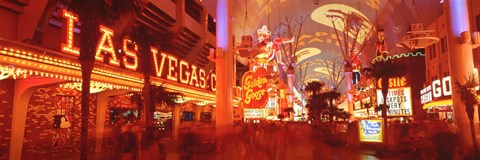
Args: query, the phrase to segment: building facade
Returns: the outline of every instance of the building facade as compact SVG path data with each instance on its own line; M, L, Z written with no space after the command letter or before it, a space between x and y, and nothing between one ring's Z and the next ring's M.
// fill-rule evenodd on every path
M453 116L452 89L452 85L454 85L454 81L450 76L450 70L449 53L451 52L448 47L448 32L447 28L448 22L445 14L443 14L427 27L428 30L435 30L434 35L440 39L438 42L426 48L426 53L425 62L427 67L425 75L426 80L424 87L421 91L423 109L427 111L429 120L446 120L453 121ZM469 1L473 4L469 6L470 25L471 33L480 31L480 2L476 1ZM480 50L477 43L476 45L472 41L473 49L473 60L475 69L478 74L478 69L480 66Z
M98 36L97 51L92 77L90 100L89 133L90 152L97 152L112 149L114 144L115 125L119 117L139 119L139 107L130 100L132 93L141 92L145 84L144 77L146 69L151 83L157 85L161 84L171 91L184 93L184 97L175 109L163 106L157 106L155 116L156 122L169 122L175 139L178 134L178 128L182 125L195 124L203 122L208 124L215 120L215 64L207 58L210 49L216 46L214 18L200 2L192 0L178 0L174 1L152 1L138 6L141 12L135 14L131 13L119 14L107 4L105 15L98 15L103 17ZM0 28L0 145L0 159L58 159L78 154L80 146L80 125L81 113L80 109L81 89L80 85L82 72L79 61L79 47L81 31L77 13L70 10L71 6L70 1L39 1L15 0L0 2L0 16L3 22Z

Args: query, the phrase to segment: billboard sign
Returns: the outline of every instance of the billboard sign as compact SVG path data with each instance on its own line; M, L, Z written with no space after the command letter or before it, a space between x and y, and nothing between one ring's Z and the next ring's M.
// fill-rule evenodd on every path
M373 119L375 120L369 119L371 120L360 120L359 123L359 129L360 141L363 142L383 142L383 139L382 120L378 119Z
M388 90L387 99L387 104L389 107L389 109L387 113L388 116L412 116L412 107L411 88L409 87L404 87L402 88L393 88ZM381 92L381 90L377 90L377 95L378 99L377 101L377 105L380 106L383 104L383 96Z

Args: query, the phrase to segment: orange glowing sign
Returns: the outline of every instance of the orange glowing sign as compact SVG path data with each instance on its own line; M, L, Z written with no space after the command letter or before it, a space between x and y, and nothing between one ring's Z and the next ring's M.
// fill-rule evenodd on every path
M243 91L242 96L243 107L246 108L264 108L266 104L268 99L267 91L267 87L268 79L264 76L267 74L266 69L262 67L258 67L255 72L251 71L249 71L245 73L242 79L242 87Z
M405 77L396 77L392 78L389 78L388 82L389 84L389 88L396 88L403 87L407 86L407 81ZM382 85L382 80L380 77L377 82L377 87L379 88L383 88L381 87Z
M208 85L212 91L216 91L216 79L215 74L211 73L208 76L205 70L185 61L177 58L164 52L159 52L157 48L151 47L150 50L153 60L153 67L155 71L155 76L203 89L206 89ZM138 62L138 45L126 35L123 39L122 50L116 52L113 42L114 31L106 26L100 25L99 28L101 35L100 39L97 45L96 51L95 60L100 62L107 63L114 66L121 67L131 70L136 71L139 65ZM66 19L63 26L68 26L62 30L64 33L62 37L66 43L62 43L61 51L68 53L73 54L78 56L80 52L78 48L73 45L74 29L74 23L78 21L78 16L66 10L62 10L61 15ZM108 58L106 61L104 57ZM118 55L121 58L117 58Z
M63 37L62 42L66 42L66 44L64 43L61 44L61 51L63 52L70 53L75 55L79 55L80 52L78 47L74 47L73 45L74 33L74 23L77 22L78 22L78 16L66 10L61 10L61 13L60 11L61 16L65 18L66 19L62 22L62 26L67 26L66 28L62 30L62 39Z
M104 61L104 55L102 54L110 54L109 64L116 66L120 66L120 64L116 56L114 47L113 46L112 38L113 36L113 30L110 29L102 25L101 24L99 28L102 34L101 39L98 44L95 57L96 60L102 62Z
M137 54L138 50L138 45L134 42L128 37L126 35L123 40L123 49L125 53L125 55L123 58L123 63L125 67L125 68L136 71L135 70L138 68L138 58ZM130 45L133 45L133 50L128 49L129 44ZM134 62L129 62L129 60L130 59Z

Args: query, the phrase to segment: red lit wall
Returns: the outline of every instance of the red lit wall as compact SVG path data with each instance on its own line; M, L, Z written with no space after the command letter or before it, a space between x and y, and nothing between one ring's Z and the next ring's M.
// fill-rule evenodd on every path
M12 114L13 110L13 96L14 84L14 80L9 79L7 80L0 80L0 154L0 159L8 159L8 154L4 154L2 153L7 153L9 152L11 133Z
M68 156L79 154L80 139L81 117L80 99L81 93L77 90L61 88L59 87L54 86L50 87L37 88L31 97L28 105L23 148L22 155L22 159L57 159ZM55 105L61 96L72 96L74 99L72 108L66 111L67 115L71 115L71 126L69 130L60 128L54 128L54 116L57 115L56 110L57 106ZM94 142L96 123L96 95L91 95L90 100L89 130L88 133L89 137L90 151L93 152L95 141Z

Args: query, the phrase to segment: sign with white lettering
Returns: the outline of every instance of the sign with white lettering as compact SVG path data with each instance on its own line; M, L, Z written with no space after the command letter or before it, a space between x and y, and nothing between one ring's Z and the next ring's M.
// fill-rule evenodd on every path
M264 118L266 117L265 110L266 109L244 109L244 117L247 118Z
M432 84L424 88L420 91L421 95L421 103L424 104L432 101L433 99L443 97L451 96L452 92L451 80L450 76L446 77L445 77L440 80L440 79L432 81Z
M374 120L360 120L359 123L360 142L382 142L383 140L382 120L376 119Z
M412 105L411 92L411 88L409 87L406 87L402 88L397 88L389 89L387 96L387 104L389 107L389 109L387 113L388 116L412 116ZM379 106L383 104L383 96L381 92L381 90L377 90L377 95L378 99L377 104Z

